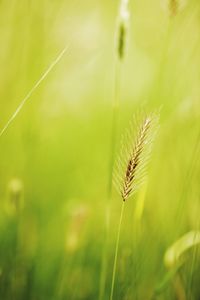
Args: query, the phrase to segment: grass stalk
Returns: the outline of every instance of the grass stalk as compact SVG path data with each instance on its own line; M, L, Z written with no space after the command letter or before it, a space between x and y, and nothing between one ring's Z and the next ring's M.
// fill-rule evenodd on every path
M119 245L121 229L122 222L123 218L125 204L125 200L124 202L123 200L121 208L121 212L119 221L117 234L115 250L114 262L113 267L112 276L111 289L110 296L110 300L113 300L113 296L115 283L116 274L117 264L118 255Z
M113 171L114 167L114 163L116 148L116 143L118 128L119 106L120 99L121 81L121 72L124 55L126 44L126 38L127 32L126 23L128 19L129 14L127 10L128 1L121 0L121 3L119 24L117 24L117 37L116 39L117 43L115 51L114 74L113 102L112 104L111 139L110 152L109 173L108 183L106 208L105 219L105 238L103 246L101 272L100 277L99 296L99 300L102 300L104 296L106 280L107 266L108 241L109 236L110 216L110 205L112 194Z
M145 169L148 158L152 147L152 143L155 135L158 119L158 116L154 114L150 114L149 116L144 117L139 127L134 139L133 138L134 135L130 131L130 141L127 134L130 145L124 149L124 146L118 161L119 169L121 164L121 170L118 175L116 172L116 179L115 183L123 201L121 211L118 228L117 235L115 250L114 260L111 285L110 300L114 299L113 298L114 289L116 273L118 253L121 228L124 210L124 203L133 195L144 179Z

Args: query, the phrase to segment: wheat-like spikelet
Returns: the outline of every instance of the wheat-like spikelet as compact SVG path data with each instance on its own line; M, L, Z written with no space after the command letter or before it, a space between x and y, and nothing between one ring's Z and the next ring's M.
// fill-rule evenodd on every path
M158 114L151 114L142 118L142 122L140 122L139 128L135 137L132 132L132 127L130 124L130 128L127 132L123 139L122 144L122 150L118 160L117 165L115 172L114 180L115 186L119 191L123 200L124 201L128 199L137 189L143 181L145 177L146 171L146 166L152 146L156 131L158 122Z
M117 263L119 244L121 228L125 203L125 202L134 192L141 182L141 181L144 176L144 168L150 153L152 142L155 135L158 118L158 114L151 114L144 117L141 122L135 138L134 140L131 129L128 130L125 136L125 142L130 140L130 146L122 147L122 151L118 161L119 168L115 173L113 177L116 186L120 193L123 200L122 205L119 221L116 240L115 253L113 267L111 287L110 300L113 300L114 289ZM132 126L130 123L130 129Z

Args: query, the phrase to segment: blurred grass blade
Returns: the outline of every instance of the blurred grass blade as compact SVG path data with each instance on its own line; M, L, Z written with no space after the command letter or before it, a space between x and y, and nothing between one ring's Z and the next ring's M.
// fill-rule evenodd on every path
M186 234L178 240L169 248L167 250L164 257L164 262L166 267L169 268L174 267L184 253L191 248L199 244L200 244L200 232L198 231L192 231Z
M32 95L34 92L38 87L51 71L57 64L61 59L68 49L70 47L67 45L59 54L56 58L50 65L40 78L34 85L25 97L21 102L15 111L4 126L1 130L0 133L0 137L2 136L14 120L20 112L28 100Z

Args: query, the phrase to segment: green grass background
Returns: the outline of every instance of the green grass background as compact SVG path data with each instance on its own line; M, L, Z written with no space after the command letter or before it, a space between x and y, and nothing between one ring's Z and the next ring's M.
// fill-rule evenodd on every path
M12 124L0 139L0 300L88 299L98 299L102 254L105 230L105 217L110 154L112 109L114 81L115 45L114 39L119 5L118 1L95 1L0 0L0 127L3 127L27 93L65 46L69 46L65 55L37 89ZM163 256L167 248L180 236L190 230L199 229L200 169L199 153L200 124L200 4L198 0L188 0L186 5L174 18L170 18L167 10L163 8L167 1L152 0L130 1L130 19L127 52L121 71L121 91L119 113L119 129L117 142L135 112L142 108L147 112L161 108L160 126L150 163L148 184L145 196L144 210L139 225L135 225L134 214L135 206L144 188L126 203L120 245L114 299L150 299L155 288L161 283L167 272L163 263ZM121 200L117 193L113 191L109 237L108 266L104 299L109 298L115 238L120 211ZM179 272L186 291L193 290L189 299L199 299L200 291L198 282L200 263L196 255L193 271L191 266L194 256L191 250ZM9 184L14 178L21 180L24 187L22 194L24 205L18 214L13 214ZM155 299L176 299L172 279ZM77 239L74 248L69 246L70 237Z

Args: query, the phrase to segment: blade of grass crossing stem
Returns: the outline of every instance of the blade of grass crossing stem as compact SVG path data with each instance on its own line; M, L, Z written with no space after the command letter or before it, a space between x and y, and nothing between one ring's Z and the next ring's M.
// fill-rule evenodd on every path
M14 120L20 112L26 103L35 91L47 76L57 64L61 59L68 49L68 44L59 54L56 58L50 65L40 78L34 85L21 102L15 111L11 116L0 132L0 137L2 136Z

